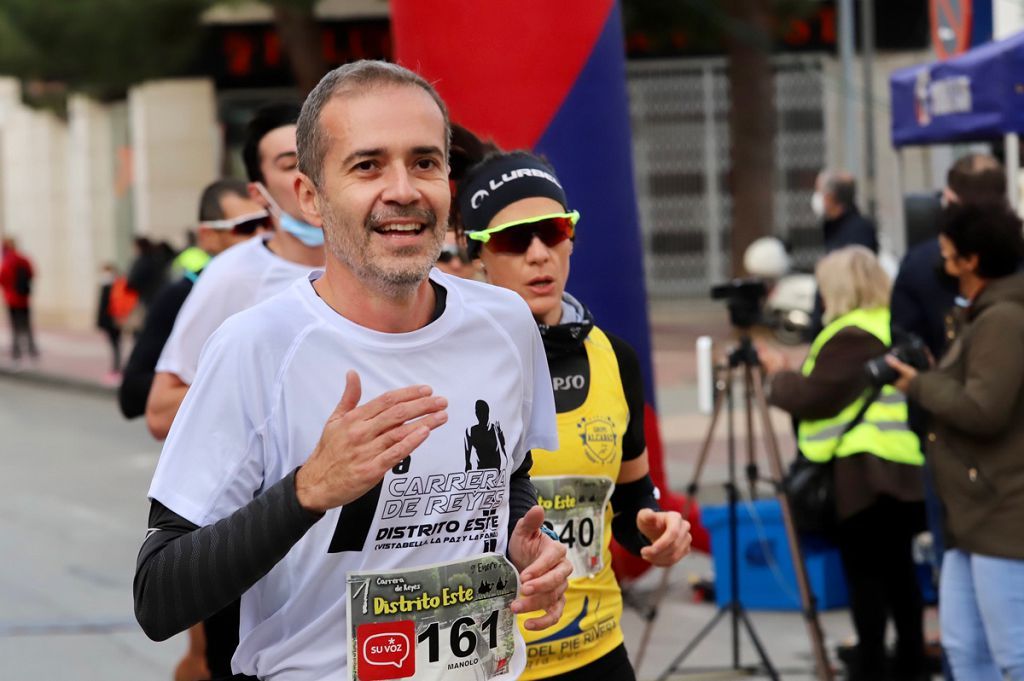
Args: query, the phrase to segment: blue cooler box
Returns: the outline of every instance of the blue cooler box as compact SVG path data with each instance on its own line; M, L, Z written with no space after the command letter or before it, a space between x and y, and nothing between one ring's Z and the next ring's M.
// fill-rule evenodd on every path
M799 610L801 606L795 573L778 501L774 499L740 503L737 507L739 601L747 608L753 610ZM816 597L818 610L847 607L848 598L844 575L838 550L834 545L815 538L807 538L801 542L810 586ZM725 606L731 599L730 567L731 557L727 506L701 507L701 519L710 534L715 574L716 599L719 606Z

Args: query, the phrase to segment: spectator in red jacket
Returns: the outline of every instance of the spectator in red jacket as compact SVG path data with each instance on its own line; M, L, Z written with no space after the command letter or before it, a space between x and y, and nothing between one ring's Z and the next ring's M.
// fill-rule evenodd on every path
M13 238L5 238L0 247L0 287L3 291L4 298L10 314L12 333L12 346L11 355L13 360L17 361L21 359L23 345L32 358L39 357L30 322L30 303L31 285L34 274L31 262L18 251Z

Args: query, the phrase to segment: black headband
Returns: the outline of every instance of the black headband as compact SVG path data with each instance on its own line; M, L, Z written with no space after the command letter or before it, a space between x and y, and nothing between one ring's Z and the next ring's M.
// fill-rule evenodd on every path
M483 161L469 171L467 179L461 185L458 192L459 209L464 228L468 231L477 231L487 228L493 217L510 204L525 198L544 197L553 199L568 211L565 193L552 168L541 160L527 153L515 152Z

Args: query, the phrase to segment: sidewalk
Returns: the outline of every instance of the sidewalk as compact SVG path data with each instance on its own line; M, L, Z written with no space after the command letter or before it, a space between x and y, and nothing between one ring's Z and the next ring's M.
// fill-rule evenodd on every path
M34 328L35 338L41 355L36 359L23 358L20 362L12 361L10 355L11 336L9 328L5 326L0 329L0 375L25 380L113 394L117 392L117 384L107 378L112 360L110 346L101 331L74 331L50 328ZM132 340L128 338L122 340L122 356L125 361L131 350Z

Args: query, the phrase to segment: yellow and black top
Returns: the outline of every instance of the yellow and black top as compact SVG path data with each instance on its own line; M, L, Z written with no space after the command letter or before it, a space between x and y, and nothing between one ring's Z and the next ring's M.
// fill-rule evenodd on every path
M580 668L611 652L623 642L620 624L623 600L611 566L610 544L612 512L609 501L622 461L636 458L644 452L642 379L636 354L626 342L593 327L575 347L545 342L555 395L560 446L557 452L534 450L531 475L548 522L567 547L574 569L566 596L566 605L559 623L538 633L521 628L528 647L527 669L520 678L529 680L553 676Z

